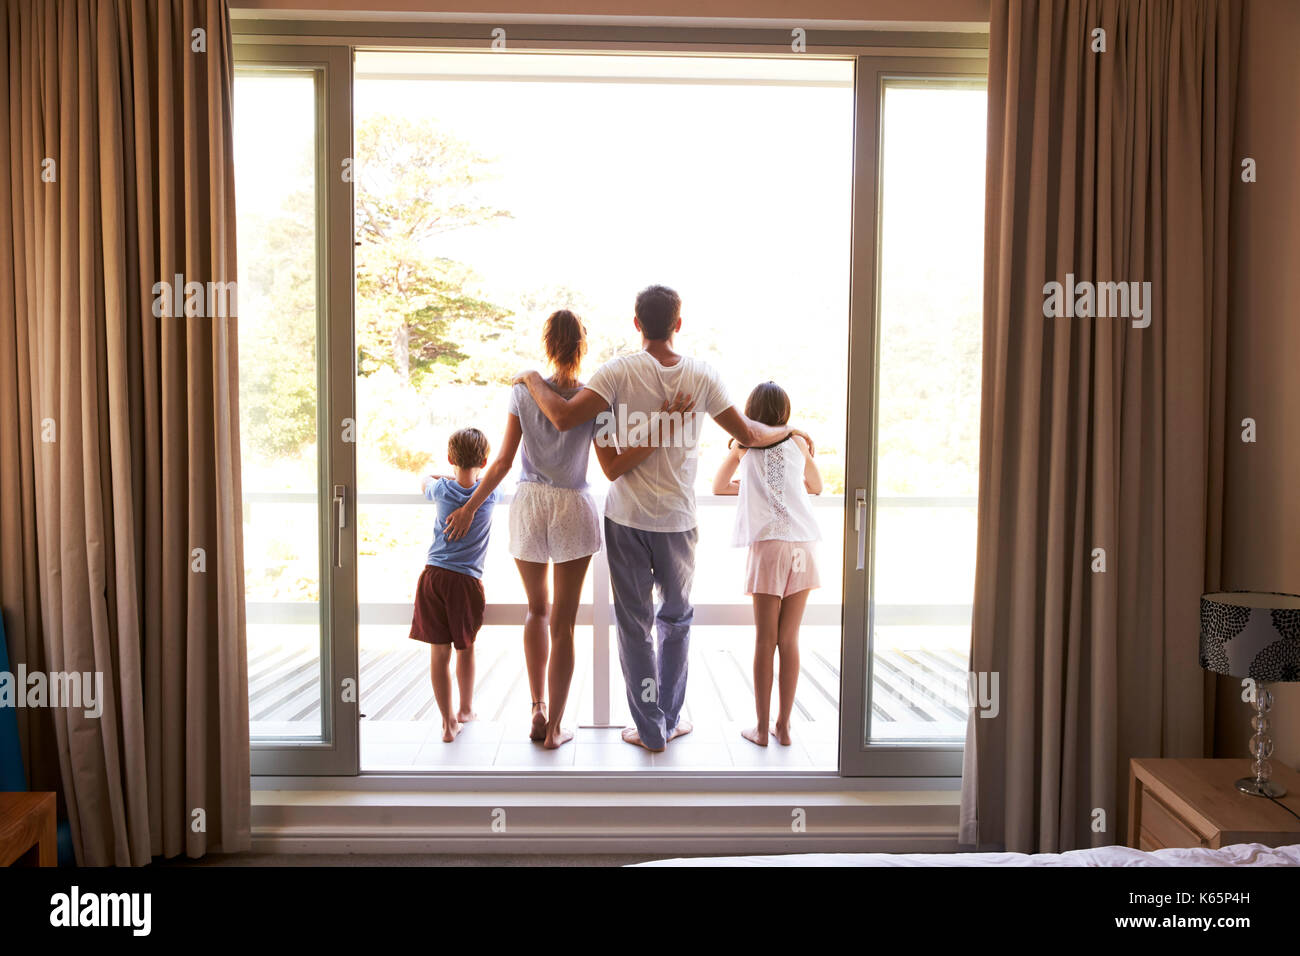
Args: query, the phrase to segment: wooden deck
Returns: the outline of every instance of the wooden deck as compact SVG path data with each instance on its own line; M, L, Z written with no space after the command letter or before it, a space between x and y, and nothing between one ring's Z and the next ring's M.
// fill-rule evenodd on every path
M686 713L697 731L675 742L665 754L652 756L620 742L617 729L630 723L616 651L611 649L611 727L593 727L592 651L590 629L579 628L576 667L565 724L576 728L576 744L550 753L526 740L530 697L517 627L485 626L476 645L477 671L474 705L478 717L452 745L442 743L428 677L427 647L407 639L404 627L363 627L360 644L361 761L365 770L513 769L540 768L604 770L644 767L685 769L792 768L834 770L838 764L839 628L807 626L801 636L801 671L792 729L796 746L759 748L740 738L740 730L753 724L752 628L713 626L697 628L693 635ZM931 738L963 734L966 709L966 662L962 653L950 647L892 648L877 650L873 678L873 736L880 738ZM250 638L250 712L254 735L315 734L320 718L318 656L310 640Z

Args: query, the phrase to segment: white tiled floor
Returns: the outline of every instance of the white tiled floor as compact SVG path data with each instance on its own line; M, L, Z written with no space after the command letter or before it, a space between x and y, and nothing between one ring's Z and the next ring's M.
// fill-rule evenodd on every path
M741 738L742 723L728 723L701 725L690 734L673 741L662 754L652 754L621 741L619 728L577 728L573 741L552 752L527 739L526 727L490 721L470 721L453 743L443 743L438 721L362 721L362 770L367 771L510 770L612 770L657 769L689 770L772 769L836 770L837 763L836 740L810 736L803 738L797 727L792 747L782 747L773 742L763 749Z

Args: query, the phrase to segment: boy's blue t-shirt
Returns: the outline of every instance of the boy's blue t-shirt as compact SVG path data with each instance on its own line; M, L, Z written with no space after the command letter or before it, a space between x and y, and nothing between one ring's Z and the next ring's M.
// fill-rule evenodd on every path
M433 540L425 563L481 579L494 506L500 499L500 492L494 488L475 513L469 530L460 540L448 541L445 535L445 524L447 516L467 502L479 484L466 489L453 479L440 478L425 487L425 497L436 504L436 515Z

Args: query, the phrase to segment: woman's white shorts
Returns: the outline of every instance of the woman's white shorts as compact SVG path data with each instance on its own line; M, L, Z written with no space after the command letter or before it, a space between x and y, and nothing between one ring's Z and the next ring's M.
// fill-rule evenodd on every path
M539 563L553 562L560 563L591 555L601 550L600 518L596 503L588 491L560 488L531 481L518 483L509 513L509 552L517 559Z

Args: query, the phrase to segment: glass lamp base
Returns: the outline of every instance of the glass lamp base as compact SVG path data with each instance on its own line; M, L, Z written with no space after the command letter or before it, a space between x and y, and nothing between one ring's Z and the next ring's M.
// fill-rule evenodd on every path
M1251 795L1276 798L1283 796L1287 793L1286 788L1281 785L1270 780L1259 781L1252 777L1238 779L1235 784L1237 789L1242 792Z

